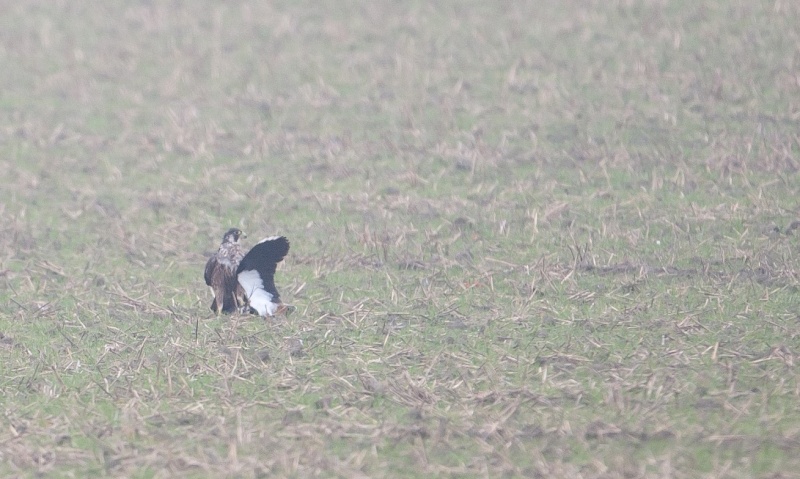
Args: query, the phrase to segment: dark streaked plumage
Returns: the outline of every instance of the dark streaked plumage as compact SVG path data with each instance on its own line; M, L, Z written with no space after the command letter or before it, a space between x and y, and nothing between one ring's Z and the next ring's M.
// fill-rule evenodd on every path
M225 234L217 253L208 260L204 274L206 283L211 287L214 297L211 307L212 311L228 313L249 310L262 316L270 316L285 309L274 283L274 279L277 263L283 260L289 250L289 242L285 237L279 236L264 238L245 255L239 243L239 237L246 237L240 230L233 228Z
M222 312L229 313L237 311L242 305L244 295L238 283L236 273L239 265L245 255L239 243L239 239L246 237L238 228L232 228L224 234L222 242L216 254L209 259L206 265L204 274L205 282L211 289L214 296L214 300L211 305L211 309L216 313Z

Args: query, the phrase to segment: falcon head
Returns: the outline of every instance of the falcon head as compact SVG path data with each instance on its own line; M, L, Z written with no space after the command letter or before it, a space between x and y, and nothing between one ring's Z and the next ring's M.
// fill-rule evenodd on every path
M222 243L238 244L240 238L246 238L247 236L240 229L236 228L231 228L224 234Z

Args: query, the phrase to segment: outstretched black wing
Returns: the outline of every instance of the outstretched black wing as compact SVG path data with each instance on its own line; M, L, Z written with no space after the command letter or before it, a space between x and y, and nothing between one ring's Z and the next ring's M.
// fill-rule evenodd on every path
M274 276L278 262L282 261L288 252L290 244L286 237L269 237L262 240L247 253L239 264L236 272L239 283L244 290L250 306L262 316L273 315L280 303L279 294L274 283Z

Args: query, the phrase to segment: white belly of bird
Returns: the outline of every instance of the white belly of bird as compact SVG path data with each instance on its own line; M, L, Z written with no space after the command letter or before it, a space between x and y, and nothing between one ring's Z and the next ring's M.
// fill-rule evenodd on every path
M238 274L238 281L247 295L250 306L257 311L260 316L273 316L278 308L278 304L272 302L273 295L264 289L263 281L257 271L244 271Z

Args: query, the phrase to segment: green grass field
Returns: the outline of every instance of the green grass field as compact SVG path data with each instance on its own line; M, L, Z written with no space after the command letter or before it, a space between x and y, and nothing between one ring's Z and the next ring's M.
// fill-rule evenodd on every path
M792 1L707 1L373 2L217 2L29 1L0 6L0 378L0 477L298 477L787 478L800 472L800 6ZM298 308L286 318L214 317L202 275L205 262L232 225L248 233L247 246L270 234L286 235L293 246L276 279L284 299Z

